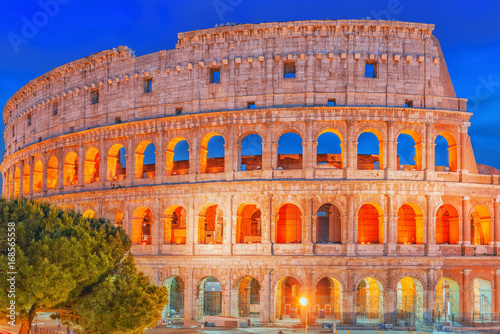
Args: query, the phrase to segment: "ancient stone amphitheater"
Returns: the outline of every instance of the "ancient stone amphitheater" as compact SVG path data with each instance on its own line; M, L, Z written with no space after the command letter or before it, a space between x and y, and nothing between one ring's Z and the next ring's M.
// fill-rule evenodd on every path
M500 306L500 177L493 172L479 175L467 129L472 114L466 111L466 100L457 98L438 42L432 33L434 25L388 21L330 20L235 25L178 34L177 48L136 57L128 46L104 51L62 66L28 83L9 100L4 109L6 154L0 169L4 181L3 196L37 198L93 216L109 218L130 234L138 264L155 283L167 285L171 298L164 312L164 318L182 318L188 323L216 314L249 318L260 323L305 321L305 308L298 303L298 297L308 297L310 321L373 324L384 322L405 325L454 320L456 324L495 323ZM362 141L373 141L362 150Z

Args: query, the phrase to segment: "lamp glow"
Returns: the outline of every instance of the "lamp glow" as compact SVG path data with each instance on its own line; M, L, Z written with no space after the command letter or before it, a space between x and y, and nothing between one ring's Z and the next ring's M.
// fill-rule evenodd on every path
M308 298L303 297L301 298L300 299L300 304L304 306L306 306L308 302L307 299Z

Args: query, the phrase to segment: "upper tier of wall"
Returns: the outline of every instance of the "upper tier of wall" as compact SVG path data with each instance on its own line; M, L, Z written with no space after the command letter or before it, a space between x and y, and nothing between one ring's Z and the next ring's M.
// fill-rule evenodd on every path
M4 137L9 154L23 147L64 134L110 124L174 115L178 107L185 114L224 110L246 109L249 101L255 102L257 108L326 105L329 99L334 99L336 105L401 107L408 101L412 101L413 107L465 111L467 101L456 98L438 41L432 34L434 25L387 21L353 20L326 20L238 25L181 33L175 49L135 57L134 51L124 46L101 52L59 67L28 83L7 102L3 115L6 126ZM295 62L296 78L284 78L284 63ZM365 63L375 63L376 78L365 77ZM220 69L220 83L209 83L210 71L215 68ZM145 93L144 80L152 80L152 91ZM99 103L92 104L92 92L99 90Z

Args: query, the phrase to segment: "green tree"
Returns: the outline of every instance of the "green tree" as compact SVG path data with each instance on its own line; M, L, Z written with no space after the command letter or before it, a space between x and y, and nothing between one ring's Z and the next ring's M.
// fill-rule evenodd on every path
M131 242L123 229L117 228L102 219L86 219L73 211L65 211L47 204L22 199L8 201L0 199L0 271L3 275L15 270L15 304L18 315L16 321L22 320L21 334L27 334L32 321L38 311L55 311L64 316L77 316L84 328L92 329L99 315L84 308L85 302L97 297L111 302L116 296L120 298L136 298L144 302L153 301L166 304L166 289L152 286L144 275L136 272L131 256L124 258L131 246ZM150 320L134 323L129 322L120 324L127 328L128 332L119 330L114 326L105 327L110 331L100 331L100 333L131 333L138 332L157 320L161 315L161 311L156 314L146 312L141 315ZM10 283L5 279L0 279L0 307L4 313L12 299L8 294ZM9 268L9 260L12 260L12 246L12 233L9 229L15 222L15 269ZM122 282L114 291L107 284ZM125 289L135 293L124 295L119 289ZM128 300L122 305L132 305L134 301ZM104 313L104 305L98 305ZM113 308L106 313L116 312ZM125 317L117 318L125 322ZM79 312L88 318L83 319ZM114 307L112 301L109 307ZM145 311L138 308L138 312Z

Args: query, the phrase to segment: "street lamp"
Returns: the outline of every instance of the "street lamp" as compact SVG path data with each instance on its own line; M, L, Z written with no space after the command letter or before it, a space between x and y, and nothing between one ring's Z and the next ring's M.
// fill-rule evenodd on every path
M301 297L300 300L300 304L306 307L306 317L305 330L305 334L307 334L308 320L308 310L307 306L308 302L307 298L303 297Z

